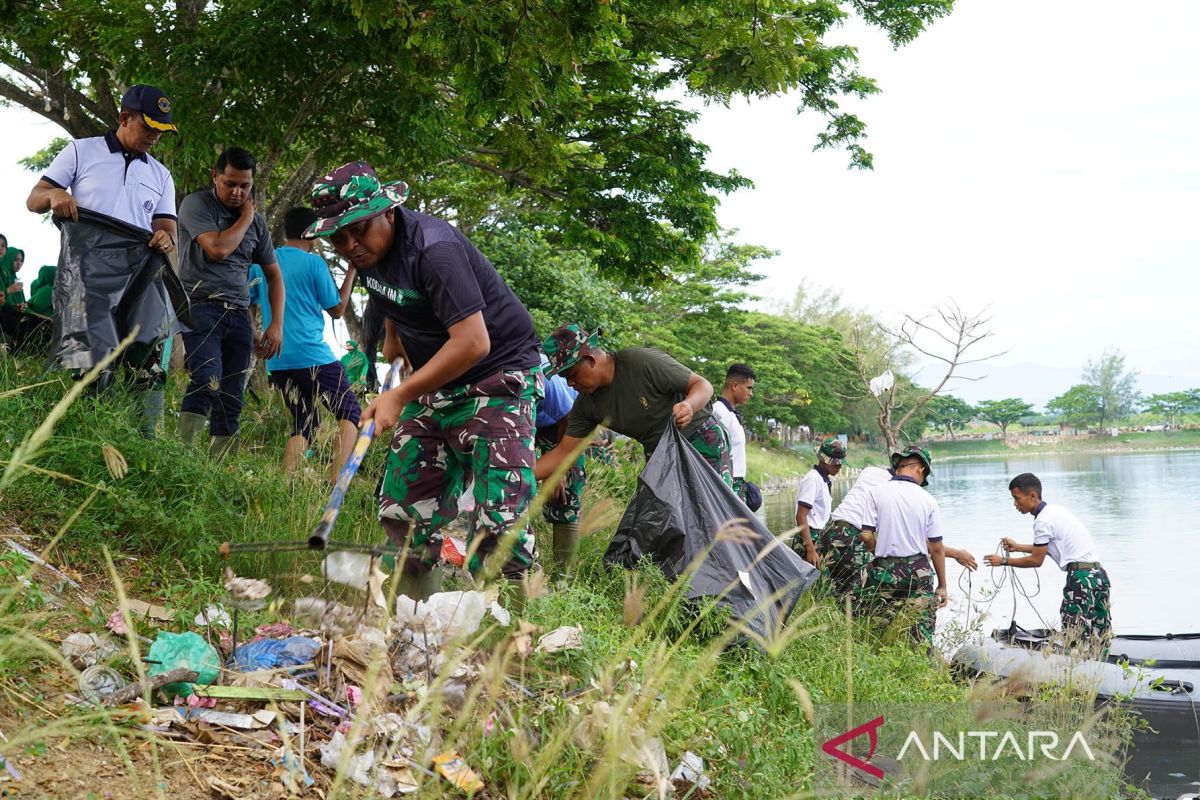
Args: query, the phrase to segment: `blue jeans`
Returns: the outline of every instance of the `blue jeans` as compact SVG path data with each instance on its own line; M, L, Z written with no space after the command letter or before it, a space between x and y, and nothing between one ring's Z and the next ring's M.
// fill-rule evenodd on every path
M230 436L237 432L254 340L254 334L248 310L210 301L193 305L193 326L182 333L185 349L185 363L190 379L181 407L181 411L210 417L209 431L212 436Z

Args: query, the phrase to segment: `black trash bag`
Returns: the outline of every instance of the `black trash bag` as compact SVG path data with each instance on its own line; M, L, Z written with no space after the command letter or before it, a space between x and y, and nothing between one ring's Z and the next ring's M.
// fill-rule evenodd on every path
M762 552L777 539L685 439L672 421L638 480L638 488L604 556L605 564L631 568L645 555L650 555L669 580L676 580L699 555L712 548L692 576L688 599L723 596L719 602L760 637L769 635L792 610L800 595L816 581L818 571L785 545L776 543L764 556ZM758 536L754 541L716 541L717 530L730 520L738 520Z
M89 369L109 354L136 325L140 327L135 343L152 348L170 334L171 319L166 306L171 301L178 318L186 323L191 318L188 296L165 255L149 249L150 232L111 217L81 208L78 221L54 218L61 235L61 248L53 291L54 333L53 359L64 369Z

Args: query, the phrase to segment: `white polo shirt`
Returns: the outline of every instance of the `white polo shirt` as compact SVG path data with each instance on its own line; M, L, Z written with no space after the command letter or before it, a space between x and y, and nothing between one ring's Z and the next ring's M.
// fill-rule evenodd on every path
M114 132L110 131L103 136L73 140L59 152L41 178L59 188L69 190L79 207L107 215L149 231L155 218L176 219L175 186L169 170L148 154L126 154Z
M1072 562L1097 562L1093 540L1082 522L1063 506L1055 504L1042 503L1038 510L1034 512L1034 545L1046 545L1048 553L1061 569L1066 570L1066 565Z
M726 405L721 398L717 398L712 404L712 414L727 431L730 437L732 462L732 478L745 478L747 469L746 462L746 445L747 437L743 426L734 411Z
M872 488L889 481L892 477L891 471L881 467L870 466L863 469L856 481L832 513L832 520L837 521L843 521L848 523L861 531L867 511L869 494Z
M797 507L803 506L809 509L807 519L810 529L816 531L823 528L829 520L831 504L831 493L829 480L815 467L803 476L797 490Z
M876 486L869 493L863 530L874 530L876 534L875 557L901 557L929 553L928 542L942 540L940 511L936 500L915 481L905 476L895 476L889 481Z

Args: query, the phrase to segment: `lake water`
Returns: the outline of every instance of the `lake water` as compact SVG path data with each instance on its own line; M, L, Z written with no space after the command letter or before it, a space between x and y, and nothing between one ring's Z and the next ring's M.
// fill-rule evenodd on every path
M1014 475L1032 471L1042 480L1045 500L1066 506L1087 526L1112 583L1112 613L1115 633L1158 634L1200 631L1200 607L1189 593L1200 581L1196 558L1200 551L1200 451L1168 451L1151 453L1027 455L936 462L929 490L941 507L946 545L969 550L982 565L971 577L972 602L968 607L965 569L947 559L950 604L939 613L939 629L950 623L970 621L986 611L985 628L1004 627L1012 620L1013 591L1006 585L990 604L980 596L993 591L992 570L982 564L982 555L998 551L1000 539L1007 536L1024 543L1032 543L1032 517L1015 511L1006 485ZM1041 568L1016 570L1031 599L1017 598L1016 621L1023 627L1056 627L1065 575L1048 557ZM774 533L794 526L794 492L785 491L769 496L760 513ZM852 482L839 480L834 483L834 503L838 502Z

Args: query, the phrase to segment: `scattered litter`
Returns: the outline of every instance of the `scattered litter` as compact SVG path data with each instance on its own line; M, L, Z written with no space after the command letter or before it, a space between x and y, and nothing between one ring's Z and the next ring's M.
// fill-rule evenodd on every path
M321 642L310 637L294 636L284 639L262 639L239 645L236 649L232 659L231 668L241 671L252 671L305 664L313 661L321 647Z
M444 536L442 545L441 554L442 560L446 563L456 567L462 567L465 563L467 548L466 541L461 539L449 536Z
M83 632L76 632L65 637L61 645L62 654L79 670L106 661L116 654L121 649L118 645L106 636Z
M679 764L669 778L675 785L676 792L685 793L690 790L693 786L701 792L705 792L711 787L711 781L705 772L703 758L688 750L683 755Z
M170 684L194 684L199 677L198 673L186 667L178 667L133 683L105 697L103 701L104 705L112 707L139 701L141 695L151 692L155 689L162 688Z
M272 593L272 587L264 581L255 579L239 577L234 574L230 568L226 566L224 586L231 596L233 601L241 610L254 611L262 609L266 604L264 599Z
M107 666L97 664L89 667L80 674L78 685L81 696L90 702L96 703L122 689L127 685L126 680L113 669Z
M174 622L174 612L164 606L152 604L136 599L129 599L125 602L132 618L148 619L152 621L169 623Z
M347 699L351 706L358 706L362 701L362 691L360 687L353 685L347 685L346 688Z
M437 649L453 638L469 636L477 630L486 611L487 606L484 593L477 591L452 591L435 593L427 600L414 603L412 599L404 596L396 598L396 615L392 624L392 631L408 632L414 641Z
M532 637L543 629L539 626L523 619L519 619L517 625L517 630L513 636L514 647L517 654L522 657L528 656L532 650Z
M377 572L384 578L388 577L379 567L379 559L368 553L341 550L329 552L321 562L322 573L327 579L353 588L363 592L368 590L373 572Z
M448 751L434 757L433 761L436 771L453 785L462 790L469 793L477 792L485 786L478 776L455 751Z
M179 696L174 697L174 706L185 706L191 708L204 708L215 709L217 705L217 699L212 697L201 697L194 692L185 699Z
M227 610L218 605L208 605L205 609L195 616L193 623L198 626L207 626L218 625L227 628L232 626L232 620Z
M496 619L501 625L507 627L511 622L511 614L496 601L492 601L489 606L488 610L492 617Z
M78 582L60 570L48 563L37 554L21 545L11 539L6 538L5 542L9 549L17 553L30 562L42 567L53 574L72 588L81 592L82 588ZM84 597L86 605L92 605L90 598Z
M106 622L105 627L115 634L122 636L126 635L128 631L125 621L123 612L119 609L113 611Z
M266 638L277 639L292 636L295 632L295 628L290 624L286 622L280 622L276 623L261 625L255 629L255 635L250 641Z
M337 638L333 644L331 665L337 670L344 683L358 687L368 686L374 689L374 700L381 701L386 698L392 684L392 667L388 659L386 646L365 636ZM377 666L372 670L372 661L377 662ZM367 681L370 673L373 681Z
M204 698L246 701L302 701L307 699L307 695L302 691L270 686L259 687L210 685L210 686L195 686L193 697Z
M562 626L544 635L539 639L536 652L551 653L569 650L583 650L582 629L576 626Z
M366 610L317 597L302 597L295 600L293 605L295 618L298 624L305 624L335 637L354 635L364 628L383 622L382 610L373 608Z
M335 771L364 786L371 786L370 771L375 762L375 754L373 750L368 750L362 754L350 757L344 769L338 770L342 757L342 751L347 747L348 743L344 734L340 732L335 732L330 741L320 747L321 757L321 764L327 768Z
M216 681L220 670L220 657L216 650L194 631L179 634L164 632L159 634L149 649L147 658L150 663L149 675L155 676L177 668L187 668L198 673L197 683L210 684ZM169 695L189 696L192 692L193 683L172 683L161 687Z
M177 707L173 709L180 719L187 721L197 721L242 730L251 730L265 728L273 723L278 715L274 711L260 710L252 714L233 713L203 708Z

